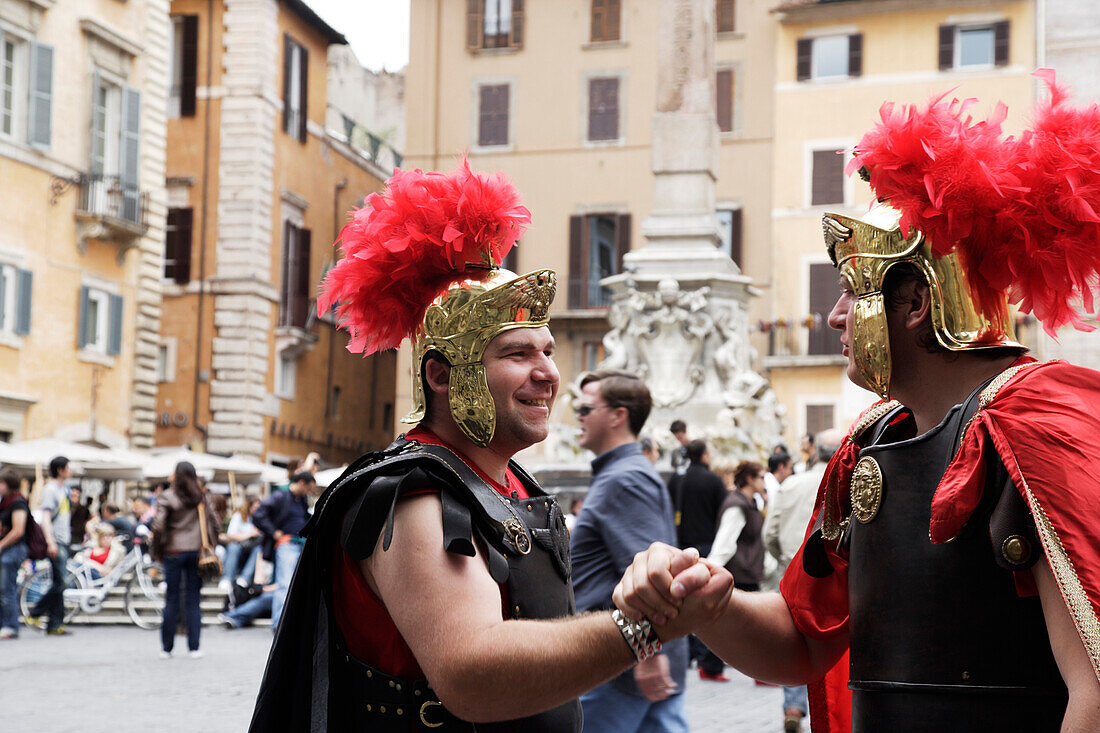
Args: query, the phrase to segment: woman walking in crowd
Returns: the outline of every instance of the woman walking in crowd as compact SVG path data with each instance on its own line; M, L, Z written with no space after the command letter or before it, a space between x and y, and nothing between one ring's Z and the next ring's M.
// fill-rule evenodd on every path
M743 460L734 471L734 487L720 508L717 531L708 560L724 566L733 574L736 588L747 591L758 591L764 576L764 559L765 551L762 534L763 515L757 507L756 496L765 494L765 469L761 464Z
M200 602L201 581L198 569L199 551L202 545L199 507L201 501L204 510L208 537L217 537L219 523L211 504L202 491L193 465L185 461L177 464L171 478L170 487L164 491L157 502L157 511L153 524L155 554L163 558L167 588L161 629L162 659L171 657L178 618L181 577L185 583L185 604L188 647L190 658L200 658L202 654L199 648L201 627Z
M27 556L27 548L24 536L29 509L27 499L22 496L20 477L10 469L0 470L0 639L16 639L19 633L16 577L19 568Z

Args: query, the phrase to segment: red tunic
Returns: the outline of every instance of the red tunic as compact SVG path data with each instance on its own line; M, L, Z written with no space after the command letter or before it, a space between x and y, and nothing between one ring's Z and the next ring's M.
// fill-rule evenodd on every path
M385 673L405 679L422 679L424 674L405 641L401 636L388 611L366 582L355 560L339 546L334 557L337 572L334 576L334 611L338 625L350 652L365 663ZM504 486L493 480L455 448L449 445L425 428L418 426L406 434L406 439L415 439L425 444L442 445L454 451L483 479L504 496L515 494L520 498L529 498L526 489L510 469L506 473L508 485ZM506 588L502 586L503 611L508 608ZM421 493L435 490L425 486Z
M1100 679L1100 649L1093 632L1100 628L1100 549L1096 542L1096 528L1100 526L1100 453L1095 444L1100 430L1100 373L1061 362L1039 364L1024 356L1012 366L1025 366L1008 380L968 426L959 449L933 495L930 537L936 544L954 538L977 507L985 482L985 457L995 450L1035 517L1046 558ZM848 632L847 559L835 551L835 543L825 543L835 572L826 578L813 578L803 571L801 549L792 561L779 587L798 629L809 638L826 639ZM847 654L822 680L810 686L813 731L835 733L850 730L850 692L847 688ZM846 440L827 468L810 528L814 527L828 482L847 489L860 448ZM1036 594L1031 572L1015 574L1019 595ZM847 507L837 508L846 516Z

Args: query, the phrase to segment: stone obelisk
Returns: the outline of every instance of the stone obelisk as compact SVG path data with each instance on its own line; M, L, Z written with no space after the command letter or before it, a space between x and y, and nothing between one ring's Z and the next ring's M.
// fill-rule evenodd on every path
M653 120L652 159L654 178L654 209L641 225L647 246L624 256L624 272L601 281L613 291L609 320L611 327L604 340L607 367L630 369L644 376L655 400L649 426L658 440L667 440L665 428L673 419L685 419L692 437L708 437L714 451L735 457L753 457L777 441L782 430L782 410L764 378L752 371L754 352L749 342L747 303L753 291L750 280L720 248L715 202L719 139L715 108L714 19L713 0L661 0L658 45L657 103Z

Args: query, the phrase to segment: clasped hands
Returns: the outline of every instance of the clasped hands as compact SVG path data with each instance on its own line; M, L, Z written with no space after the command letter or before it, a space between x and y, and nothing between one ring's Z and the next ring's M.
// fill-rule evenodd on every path
M637 622L648 617L662 643L693 632L717 619L726 610L732 593L733 579L727 570L701 557L695 548L679 549L657 541L646 550L637 554L612 594L613 603L627 616Z

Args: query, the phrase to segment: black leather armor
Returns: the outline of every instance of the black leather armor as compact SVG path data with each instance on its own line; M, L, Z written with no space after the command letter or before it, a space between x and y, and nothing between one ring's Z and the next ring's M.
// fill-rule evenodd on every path
M854 733L873 731L1059 731L1068 696L1052 655L1039 597L1017 597L1011 569L1025 569L1035 562L1041 550L1027 509L998 459L987 466L987 480L980 506L958 537L943 545L933 545L928 537L932 496L958 446L964 426L976 409L979 388L967 403L953 409L936 428L914 439L897 440L899 412L889 414L873 427L859 457L874 459L882 474L881 500L873 517L865 522L853 516L843 539L850 553L849 575L852 712ZM1021 557L1019 547L1030 551Z
M443 511L444 542L448 551L473 557L476 537L495 581L506 584L512 618L550 619L574 614L575 608L570 578L569 541L564 518L555 498L546 494L515 462L509 467L521 479L531 499L504 498L447 448L398 440L387 451L387 456L362 467L352 466L335 486L336 492L356 496L344 513L339 541L356 561L370 555L382 533L384 549L393 533L393 508L405 491L439 487ZM548 711L518 720L474 724L458 719L442 706L427 680L402 680L385 674L354 657L347 651L330 611L328 625L336 646L329 662L329 721L342 721L354 730L389 731L472 731L554 733L581 730L580 703L575 700ZM525 685L538 684L536 669L529 678L516 682Z

